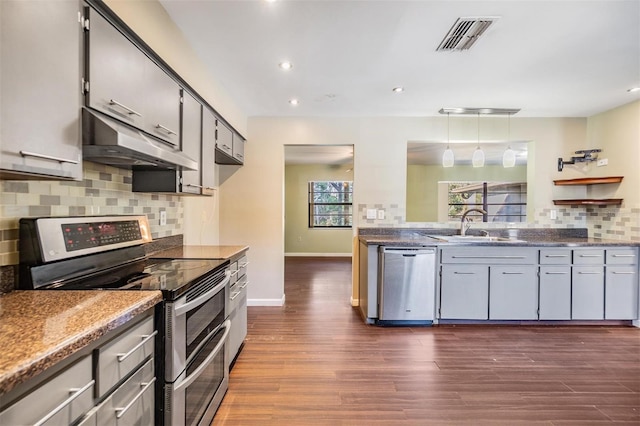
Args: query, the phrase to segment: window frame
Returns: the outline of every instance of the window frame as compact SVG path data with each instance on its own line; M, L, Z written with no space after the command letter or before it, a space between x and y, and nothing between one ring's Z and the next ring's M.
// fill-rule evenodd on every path
M525 223L527 220L527 182L501 182L479 181L448 182L448 208L447 217L449 221L460 220L462 213L469 208L480 208L489 213L481 214L473 212L467 217L474 218L482 218L482 223ZM521 200L518 202L505 202L497 203L489 201L489 196L500 194L519 194ZM452 203L451 198L454 193L461 194L462 198L467 199L473 197L479 197L481 201ZM497 214L503 208L508 206L519 206L520 212L509 214ZM494 219L502 217L517 217L521 220L516 221L510 220L498 221ZM506 189L499 190L502 188L506 188L517 185L520 186L520 191L510 191ZM463 207L461 211L452 215L451 210L453 206ZM464 184L452 191L451 186L456 184ZM500 206L495 214L490 211L495 210L496 206ZM466 198L463 194L469 194Z
M353 229L353 180L314 180L312 181L308 181L308 197L307 201L308 205L308 229ZM346 202L316 202L314 195L320 192L315 190L314 184L319 183L335 183L340 182L343 189L347 183L351 191L335 191L336 194L349 194L350 201ZM350 206L350 214L329 215L327 214L316 214L315 209L316 206ZM336 216L348 218L349 225L316 225L314 219L318 217L326 217Z

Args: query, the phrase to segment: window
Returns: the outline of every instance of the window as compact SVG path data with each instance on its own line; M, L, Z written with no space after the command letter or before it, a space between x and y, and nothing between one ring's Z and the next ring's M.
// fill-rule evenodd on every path
M352 224L353 181L311 181L309 184L309 228L350 228Z
M449 184L448 195L448 202L449 210L448 214L449 220L460 220L464 211L473 208L479 208L484 210L489 214L483 215L473 211L468 217L480 219L484 222L526 222L526 198L527 186L526 182L458 182Z

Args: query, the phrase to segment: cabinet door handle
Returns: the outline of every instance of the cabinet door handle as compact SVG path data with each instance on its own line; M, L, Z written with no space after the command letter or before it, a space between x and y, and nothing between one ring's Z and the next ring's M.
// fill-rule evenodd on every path
M632 275L636 273L631 271L626 272L616 271L612 271L613 274L619 274Z
M509 272L503 271L502 274L507 275L521 275L524 273L520 272Z
M73 388L69 391L74 393L59 405L52 410L46 415L33 425L35 426L40 426L44 424L49 420L55 415L61 411L66 407L74 400L87 390L94 385L95 381L96 380L92 380L81 388Z
M594 258L601 257L603 256L599 254L580 254L580 257Z
M57 157L26 151L21 150L20 152L21 156L26 157L31 157L48 160L56 161L62 163L78 164L78 161Z
M126 353L124 354L117 354L118 362L122 362L126 360L129 356L145 344L151 339L155 336L156 336L158 332L156 329L152 334L144 336L142 336L143 340Z
M223 144L223 147L227 149L231 149L231 147L230 147L225 144Z
M123 109L130 115L135 115L141 117L142 117L142 115L136 111L130 108L123 104L112 99L110 99L109 104L109 105L113 106L117 106Z
M164 130L167 134L172 135L177 135L177 133L170 129L160 124L156 124L155 127L156 129L160 130Z
M564 275L569 273L567 272L545 272L545 274L550 275Z
M466 259L524 259L527 257L523 256L469 256L461 255L455 256L455 255L451 257L453 258Z
M149 382L145 383L140 383L143 387L125 407L119 408L115 408L116 416L117 419L120 419L137 401L144 394L148 388L154 384L156 379L154 376Z
M475 273L471 272L462 272L454 271L454 274L465 275L475 275Z
M601 272L589 272L579 271L578 274L601 274Z
M559 258L568 257L568 255L545 255L546 258Z
M216 188L214 187L210 187L206 186L208 187L204 187L204 189L209 190L216 190Z
M611 256L616 257L626 257L624 258L631 257L635 257L635 255L631 254L614 254Z
M190 184L185 185L188 187L193 187L202 189L204 187L200 185Z
M237 153L236 156L240 158L243 158L243 155L239 153Z

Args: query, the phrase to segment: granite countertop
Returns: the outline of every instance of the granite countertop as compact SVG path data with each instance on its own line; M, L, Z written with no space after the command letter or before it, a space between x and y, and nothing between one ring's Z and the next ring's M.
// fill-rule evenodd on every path
M16 291L0 296L0 347L4 349L0 353L0 395L4 394L20 384L35 376L86 346L97 340L108 332L124 324L161 301L163 294L159 291L112 291L72 290L58 291Z
M167 258L190 259L229 259L242 253L248 250L249 246L231 245L186 245L184 246L176 247L160 251L152 254L150 257L155 258Z
M432 238L422 235L411 236L383 235L359 235L359 241L369 245L393 245L401 247L430 246L468 246L472 245L487 246L541 246L560 247L565 246L569 247L584 246L623 246L627 247L631 246L640 247L640 241L626 241L584 237L570 237L547 235L549 236L534 236L518 237L518 239L513 241L494 241L488 242L466 241L460 241L450 242L437 239L437 235Z

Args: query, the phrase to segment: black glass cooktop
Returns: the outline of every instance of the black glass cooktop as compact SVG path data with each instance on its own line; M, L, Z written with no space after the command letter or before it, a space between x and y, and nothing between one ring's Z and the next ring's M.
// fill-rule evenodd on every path
M194 260L176 259L172 260L164 259L146 259L116 268L104 273L65 284L64 287L56 287L67 289L98 289L121 290L162 290L165 300L173 300L186 292L195 285L208 277L224 270L229 260Z

